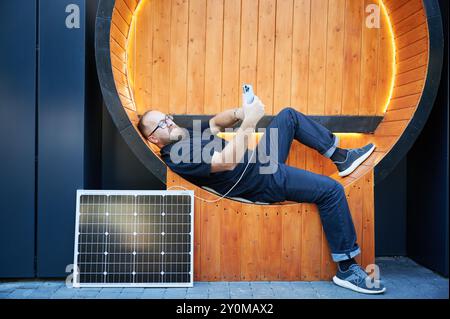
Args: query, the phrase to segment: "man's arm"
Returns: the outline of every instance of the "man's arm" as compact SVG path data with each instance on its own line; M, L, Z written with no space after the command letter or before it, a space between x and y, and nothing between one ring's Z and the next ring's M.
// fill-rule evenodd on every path
M260 119L264 116L264 106L259 99L260 98L255 97L255 101L250 105L245 105L242 109L243 117L243 121L235 136L220 153L215 152L212 158L211 172L213 173L233 170L243 158L248 148L248 142L251 134L255 133L255 128ZM224 115L225 117L231 115Z
M236 109L231 109L220 113L213 117L209 122L210 127L213 134L218 134L216 133L222 132L227 128L231 127L235 124L240 120L244 120L244 117L243 108L234 108Z

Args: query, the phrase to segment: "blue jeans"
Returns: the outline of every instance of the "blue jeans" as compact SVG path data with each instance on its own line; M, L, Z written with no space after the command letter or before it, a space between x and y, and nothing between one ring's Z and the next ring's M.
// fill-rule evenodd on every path
M346 260L354 257L361 253L356 240L356 234L343 186L338 182L327 176L317 174L301 169L289 166L285 164L288 157L291 145L294 139L307 146L314 149L327 158L331 157L339 143L338 138L327 129L318 123L310 119L303 114L291 108L286 108L278 114L267 128L267 130L258 147L278 143L277 158L270 154L272 165L275 160L278 167L275 173L268 176L270 186L261 190L253 196L252 200L273 203L287 200L303 203L315 203L318 207L319 212L324 231L332 253L332 257L335 262ZM270 128L278 128L278 141L270 141Z

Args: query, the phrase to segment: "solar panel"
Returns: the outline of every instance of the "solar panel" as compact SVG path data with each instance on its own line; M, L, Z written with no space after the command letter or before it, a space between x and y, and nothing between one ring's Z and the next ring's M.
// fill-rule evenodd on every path
M73 287L193 287L193 227L194 195L192 191L106 191L78 190L77 195Z

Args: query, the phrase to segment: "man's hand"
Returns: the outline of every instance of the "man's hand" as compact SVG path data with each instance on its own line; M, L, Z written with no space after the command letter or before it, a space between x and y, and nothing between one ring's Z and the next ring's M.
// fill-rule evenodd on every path
M243 108L244 117L243 121L246 125L245 126L255 127L257 124L265 114L265 106L257 96L256 95L252 104L248 104L244 102Z
M262 103L259 98L256 97L253 103L249 105L245 104L242 109L244 114L244 119L234 138L228 143L221 153L215 152L212 158L212 167L211 172L213 173L234 170L238 164L243 158L247 150L249 137L255 130L256 125L264 115L265 107Z

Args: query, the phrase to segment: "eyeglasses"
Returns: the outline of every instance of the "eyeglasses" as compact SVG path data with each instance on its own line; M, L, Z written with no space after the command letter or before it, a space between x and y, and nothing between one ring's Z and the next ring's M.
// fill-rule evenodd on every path
M168 120L173 121L174 117L170 115L166 115L164 119L160 121L156 127L147 137L147 139L153 135L159 128L163 129L167 127L168 125Z

